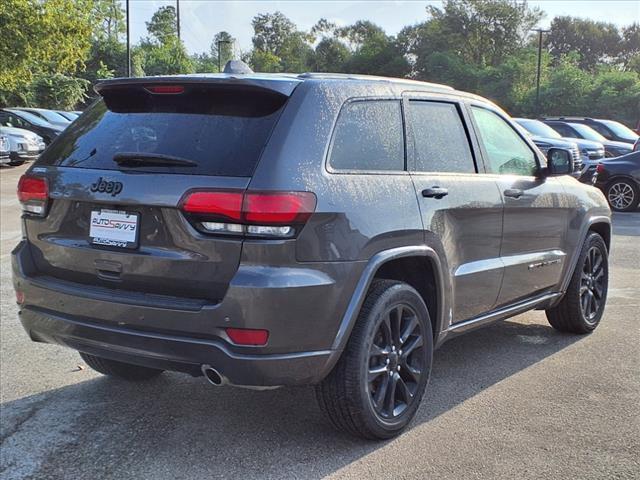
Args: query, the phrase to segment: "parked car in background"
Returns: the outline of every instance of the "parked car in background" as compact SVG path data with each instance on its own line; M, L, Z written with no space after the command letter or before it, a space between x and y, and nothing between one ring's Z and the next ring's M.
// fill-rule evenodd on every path
M10 164L10 147L8 135L3 134L5 133L0 133L0 164Z
M563 137L571 140L576 139L580 139L589 140L600 143L604 146L606 158L611 158L627 154L632 151L632 145L628 143L609 140L593 129L589 126L585 124L556 120L544 120L544 123L548 125L559 133Z
M28 112L41 118L46 121L52 125L65 129L71 122L68 118L55 111L46 109L38 108L16 107L15 110L18 110Z
M35 160L46 147L42 137L28 130L10 127L0 127L0 134L6 136L9 142L10 160L9 165L19 165L29 160Z
M565 139L557 132L552 128L539 120L520 118L514 118L517 124L523 128L545 155L549 148L553 147L560 148L571 148L572 144L580 152L577 160L574 154L574 162L578 173L578 177L581 181L590 182L596 167L605 154L604 146L600 143L582 139Z
M8 108L0 109L0 126L20 128L34 132L42 137L46 145L52 142L63 130L63 128L52 125L41 118L28 112Z
M71 122L76 119L79 115L78 113L71 111L60 111L56 110L55 112L69 120Z
M544 120L556 120L587 125L591 128L596 131L608 140L613 141L633 144L638 139L639 135L631 129L619 122L613 120L601 119L596 119L587 117L571 116L566 116L564 117L545 117Z
M597 167L594 179L594 184L603 191L612 209L618 211L626 212L637 210L640 199L640 150L614 159L609 159L604 161Z

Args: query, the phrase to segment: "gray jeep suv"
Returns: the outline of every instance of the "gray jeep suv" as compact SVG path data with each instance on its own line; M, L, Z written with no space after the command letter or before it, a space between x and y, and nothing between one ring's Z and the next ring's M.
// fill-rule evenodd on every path
M23 326L33 341L59 344L78 350L87 364L99 372L131 380L146 380L168 370L204 375L211 383L263 388L291 385L315 385L319 404L336 427L366 438L387 438L399 433L414 416L429 379L434 348L461 333L533 309L544 309L552 326L563 332L589 333L600 323L607 295L610 212L602 193L573 179L570 152L551 148L546 159L501 110L488 100L441 85L372 77L320 74L220 74L107 80L95 87L101 98L61 134L21 179L18 194L23 207L24 237L12 253L14 284Z

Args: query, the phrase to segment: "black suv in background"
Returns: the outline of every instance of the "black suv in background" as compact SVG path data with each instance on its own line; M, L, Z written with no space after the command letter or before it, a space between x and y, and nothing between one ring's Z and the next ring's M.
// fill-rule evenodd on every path
M43 138L45 144L49 144L63 131L62 127L51 125L43 119L31 113L21 110L5 108L7 109L0 109L0 126L9 127L13 127L28 130L37 134Z
M583 124L588 126L610 141L634 144L639 137L638 134L623 124L617 121L602 119L597 119L586 117L546 117L544 120L554 121L555 120L573 123Z
M315 385L318 402L334 425L357 436L386 439L401 432L414 416L429 380L434 348L461 333L533 309L543 309L556 330L581 334L593 331L602 319L607 294L610 211L601 192L570 177L573 167L569 151L550 148L546 159L500 108L485 99L440 85L375 77L323 74L258 74L254 73L111 79L95 87L102 98L62 133L20 180L18 195L23 208L23 238L12 254L14 284L22 323L32 340L76 348L88 365L100 372L131 380L145 380L169 369L207 378L211 383L263 388L290 385Z
M583 139L601 143L605 149L605 157L610 158L621 156L631 152L634 146L630 143L609 140L596 131L588 125L581 123L575 123L570 121L550 120L544 120L544 123L548 125L559 133L563 137L567 139Z

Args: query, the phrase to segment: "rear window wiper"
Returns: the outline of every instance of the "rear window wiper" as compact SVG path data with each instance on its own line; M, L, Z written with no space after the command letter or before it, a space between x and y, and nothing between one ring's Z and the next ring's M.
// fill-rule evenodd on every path
M154 153L132 152L121 152L114 155L113 161L122 166L177 166L194 167L198 166L198 163L192 160L174 156Z

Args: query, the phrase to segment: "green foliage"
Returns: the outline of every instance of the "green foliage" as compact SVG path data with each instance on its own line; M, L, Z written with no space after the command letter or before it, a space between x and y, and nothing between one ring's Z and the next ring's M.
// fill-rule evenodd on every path
M164 38L164 42L159 44L146 42L142 43L139 48L139 52L142 56L143 60L141 65L145 75L167 75L185 73L193 73L194 69L194 65L185 48L183 43L175 36L169 36Z
M73 110L85 97L89 82L83 79L70 77L58 73L51 75L43 75L36 78L30 87L33 94L32 100L33 104L43 108L66 110Z
M578 64L580 68L592 70L600 63L613 63L621 52L622 39L620 33L614 24L564 16L554 18L551 24L551 31L548 37L549 51L556 60L575 51L579 57Z
M164 7L160 7L153 15L150 21L146 23L147 30L150 36L150 41L160 44L165 44L170 41L173 37L177 37L177 16L175 7L171 6L166 6Z

